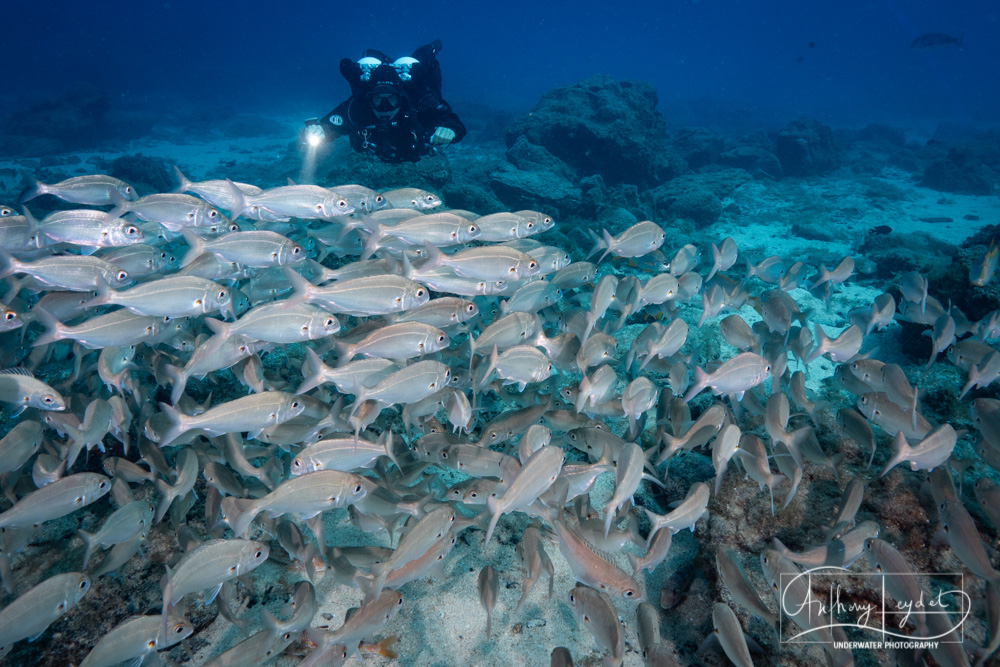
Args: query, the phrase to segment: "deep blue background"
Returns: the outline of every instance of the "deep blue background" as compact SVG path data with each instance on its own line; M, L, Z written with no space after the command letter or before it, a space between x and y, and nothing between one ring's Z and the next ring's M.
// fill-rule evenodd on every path
M1000 2L979 0L954 3L926 0L848 0L844 2L763 1L603 2L409 2L222 2L179 0L152 2L8 2L0 10L4 50L3 85L8 111L44 97L54 97L77 82L88 82L108 90L124 106L187 104L311 116L327 111L348 94L337 65L341 56L357 57L369 45L399 56L438 36L443 40L444 95L460 110L465 100L508 109L530 108L544 91L599 73L654 83L669 119L686 122L711 112L784 120L803 114L842 124L926 122L943 119L991 123L1000 107ZM915 36L930 31L964 35L965 47L919 52L908 47Z

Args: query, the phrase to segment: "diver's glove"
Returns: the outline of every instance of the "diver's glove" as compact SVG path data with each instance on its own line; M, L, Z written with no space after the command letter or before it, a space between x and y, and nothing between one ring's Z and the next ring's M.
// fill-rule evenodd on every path
M306 127L303 131L303 140L310 145L318 145L326 140L324 128L318 124L314 124Z
M455 131L446 127L437 127L431 137L429 142L433 145L448 145L455 137Z

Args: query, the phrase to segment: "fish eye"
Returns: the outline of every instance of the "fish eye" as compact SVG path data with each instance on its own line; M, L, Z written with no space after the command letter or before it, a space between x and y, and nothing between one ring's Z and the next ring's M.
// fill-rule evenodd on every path
M419 297L420 297L424 296L424 292L425 293L423 289L418 289L416 292L416 296Z
M325 322L325 326L333 326L334 322L333 318L328 318Z
M123 270L124 271L120 271L117 275L118 280L122 281L127 280L128 276L127 272Z
M209 218L213 219L217 218L219 214L217 210L213 210L208 213Z
M51 396L46 396L43 398L43 402L47 404L51 404L55 401L54 400Z
M479 231L477 226L475 225L470 225L469 230L467 230L471 233L475 233Z
M79 586L80 590L85 590L88 586L88 581L85 580L80 582Z
M217 295L218 299L223 299L227 296L227 292L224 290L220 290Z
M634 591L630 589L625 591L625 597L630 598L634 597L635 595Z
M472 312L475 310L475 305L470 303L466 308L466 311L471 313Z
M10 320L14 319L16 317L16 313L12 311L8 311L5 315L5 319L9 321Z
M108 485L109 484L105 481L103 481L99 483L99 489L103 489L107 487Z
M132 188L130 186L126 186L123 191L127 194L131 193L132 192Z
M291 405L292 408L298 408L300 404L301 403L297 400L295 401L293 401Z
M128 236L134 236L139 233L139 229L134 226L129 226L125 228L125 234Z
M255 558L259 558L263 557L263 551L261 550L257 550L254 555Z
M362 485L359 483L357 483L354 488L354 492L355 494L360 493L362 489Z
M438 342L444 342L445 338L446 337L442 334L443 335L438 336Z
M300 254L302 250L303 249L299 246L295 246L292 250L292 254Z

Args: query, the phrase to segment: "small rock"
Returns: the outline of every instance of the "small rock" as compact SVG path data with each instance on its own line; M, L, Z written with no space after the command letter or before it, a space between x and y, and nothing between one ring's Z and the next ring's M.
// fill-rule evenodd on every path
M530 628L539 627L543 627L546 625L546 621L543 619L530 619L525 623L526 627Z

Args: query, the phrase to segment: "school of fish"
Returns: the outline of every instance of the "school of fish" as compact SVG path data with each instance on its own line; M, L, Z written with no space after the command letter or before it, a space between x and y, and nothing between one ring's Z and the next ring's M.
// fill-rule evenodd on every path
M737 541L713 545L719 584L707 640L736 665L767 664L761 652L808 651L834 665L853 665L852 650L835 646L844 630L811 606L803 572L823 566L889 572L885 591L897 601L925 595L902 546L880 539L880 522L854 520L878 478L929 473L939 532L987 603L987 641L942 643L926 651L939 665L984 664L1000 644L1000 573L952 477L955 447L966 439L984 464L1000 470L1000 401L976 395L1000 377L1000 311L975 322L935 299L924 275L907 272L870 303L843 314L844 326L831 333L812 320L803 299L821 306L855 273L851 256L830 269L775 255L750 262L730 237L671 249L669 229L647 220L616 234L593 232L590 253L545 243L557 221L537 210L490 214L445 209L439 196L413 187L381 192L359 185L258 187L225 179L193 183L178 170L179 190L140 197L129 184L103 174L32 186L19 206L0 206L0 274L6 281L0 324L7 370L0 373L0 398L8 415L0 444L0 571L7 598L0 613L0 652L37 637L82 600L98 577L111 577L144 549L151 531L168 530L176 547L160 582L162 604L155 615L132 616L99 639L80 664L92 667L152 659L197 632L186 610L199 597L248 635L239 645L213 647L212 665L263 665L297 641L307 647L301 665L333 665L366 652L392 656L393 617L406 601L406 583L443 571L461 533L488 559L499 535L515 545L524 569L521 599L506 619L512 623L543 571L549 578L550 605L566 605L607 665L622 665L627 651L638 651L649 666L684 663L659 636L662 621L684 586L650 590L644 573L666 567L674 534L698 528L737 485L757 484L767 517L779 515L821 475L834 477L844 495L814 543L793 552L772 529L754 554ZM969 401L967 421L938 424L922 413L922 394L901 367L860 351L894 320L923 326L932 346L928 367L941 356L968 376L954 399ZM299 574L288 618L231 608L235 584L269 560ZM24 554L48 521L78 521L85 507L103 517L97 529L76 533L85 548L83 559L35 576ZM318 618L315 582L325 576L356 590L360 607L339 626ZM715 471L674 498L663 495L672 460L703 449ZM503 572L487 564L477 578L487 641L505 641L495 622ZM324 519L342 509L355 526L379 536L384 548L346 545ZM821 357L834 364L839 404L809 396L809 371ZM920 612L910 616L904 632L918 637L955 635L953 619ZM982 474L973 486L982 513L1000 530L1000 486ZM777 643L778 617L818 639L811 649L789 648ZM997 267L995 244L969 274L972 286L986 285ZM550 648L552 665L569 665L592 650L585 643ZM553 596L554 559L562 558L578 584ZM42 194L69 204L36 220L29 210ZM614 491L595 509L588 496L602 477ZM619 609L637 629L640 647L627 647ZM708 337L722 353L705 357ZM462 481L442 485L440 469Z

